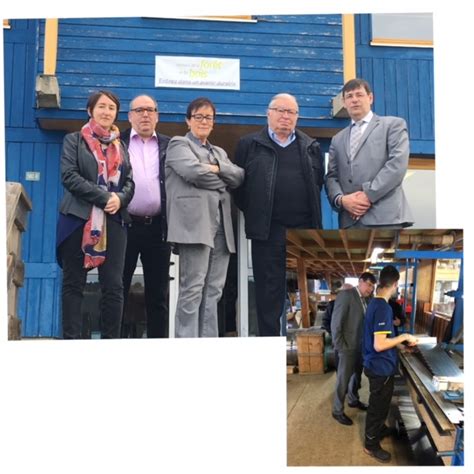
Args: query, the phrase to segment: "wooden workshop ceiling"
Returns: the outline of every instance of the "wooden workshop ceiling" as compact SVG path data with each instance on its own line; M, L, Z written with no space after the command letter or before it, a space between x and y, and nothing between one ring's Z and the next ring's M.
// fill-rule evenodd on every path
M378 257L384 261L394 261L395 250L462 250L463 240L463 230L444 230L440 229L432 230L417 229L409 230L392 230L388 229L374 230L367 229L353 230L331 230L295 229L287 231L287 271L297 271L297 258L303 258L306 266L308 277L314 278L325 277L357 277L364 271L368 270L371 264L370 259L374 248L383 248L382 252Z

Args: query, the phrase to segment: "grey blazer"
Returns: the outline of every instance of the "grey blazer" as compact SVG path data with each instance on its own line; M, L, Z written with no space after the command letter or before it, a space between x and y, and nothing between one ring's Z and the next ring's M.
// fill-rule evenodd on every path
M338 352L351 351L362 351L363 330L365 311L364 307L356 287L346 290L342 290L337 296L334 305L331 322L331 333L334 347Z
M190 131L185 137L177 136L172 138L168 145L165 166L165 182L167 197L168 241L173 243L192 244L204 244L212 248L214 247L214 239L218 226L219 203L221 203L224 227L227 245L230 252L235 253L235 246L231 216L231 198L227 188L237 188L244 180L244 170L231 162L222 148L211 145L213 155L217 160L220 170L219 174L212 173L206 165L210 164L209 157L209 149L194 142Z
M350 126L345 128L334 136L330 144L328 169L326 177L326 189L329 199L335 210L339 212L339 228L349 228L354 222L347 210L335 208L334 200L338 194L348 194L358 191L364 191L373 205L360 220L360 224L367 226L389 225L397 225L408 226L413 224L413 217L402 187L402 182L408 168L409 150L409 141L406 121L400 118L387 116L383 117L374 114L363 135L351 161L349 156Z
M86 220L89 218L93 204L101 209L105 207L110 196L110 192L97 185L98 169L97 163L85 140L81 137L81 132L73 132L64 137L60 166L62 183L65 189L64 195L60 205L60 212L64 214L71 214ZM119 211L121 217L124 222L130 222L130 217L126 209L133 196L135 187L132 177L132 172L127 149L121 144L123 160L120 184L121 191L117 193L121 203L121 207Z

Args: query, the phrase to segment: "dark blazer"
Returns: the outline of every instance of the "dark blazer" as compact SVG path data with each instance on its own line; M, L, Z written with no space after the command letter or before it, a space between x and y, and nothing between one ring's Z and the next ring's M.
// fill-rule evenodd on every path
M335 300L331 321L331 333L334 347L338 352L351 351L362 351L363 328L365 313L365 309L358 292L357 288L346 289L339 292ZM366 304L367 306L367 299L365 299Z
M244 184L233 192L234 199L238 207L244 212L245 220L245 230L248 239L267 240L269 235L272 215L277 165L276 151L268 134L268 126L259 132L246 135L239 140L235 154L235 164L246 170ZM310 195L310 205L312 217L311 228L322 228L321 209L321 199L320 195L324 180L324 168L318 141L296 129L296 138L298 142L301 158L301 163Z
M166 135L157 132L159 151L159 171L160 189L162 226L163 240L166 241L167 231L167 217L166 206L167 198L165 184L165 167L166 153L170 137ZM121 138L128 150L130 140L131 128L130 128L121 133Z
M352 160L350 158L350 125L338 133L332 139L329 151L328 171L326 177L326 188L330 203L334 206L334 200L340 194L348 194L358 191L364 191L373 205L360 219L360 223L367 226L396 225L408 226L413 224L413 217L402 187L402 183L408 167L409 153L409 141L406 121L400 118L388 116L383 117L374 114L363 135ZM339 212L339 228L349 228L355 222L346 210L334 208Z
M70 214L86 220L90 217L91 210L93 205L103 209L106 205L110 197L110 192L97 185L98 169L96 160L80 132L73 132L65 136L63 143L60 165L62 181L65 191L60 207L60 212L65 215ZM123 166L119 184L120 190L117 194L121 202L120 215L124 222L129 222L130 218L126 209L134 193L134 183L132 179L132 172L126 147L121 145L123 160Z

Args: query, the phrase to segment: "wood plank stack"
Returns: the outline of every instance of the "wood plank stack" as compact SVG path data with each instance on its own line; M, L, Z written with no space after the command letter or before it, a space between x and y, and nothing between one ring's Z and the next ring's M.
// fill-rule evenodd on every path
M311 328L306 330L299 330L296 336L296 340L298 359L299 374L322 374L325 372L324 353L324 340L325 330Z
M17 310L19 288L23 286L24 276L24 264L21 257L21 235L26 229L28 212L32 210L32 203L21 183L7 182L6 187L7 248L7 283L8 305L8 340L18 340L21 336L21 321L18 317Z

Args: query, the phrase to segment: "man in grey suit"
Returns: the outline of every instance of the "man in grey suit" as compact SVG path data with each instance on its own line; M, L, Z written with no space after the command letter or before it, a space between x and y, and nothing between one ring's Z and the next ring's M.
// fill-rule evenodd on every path
M369 297L373 292L376 281L375 276L369 272L363 272L359 278L357 287L341 291L336 298L332 315L331 326L331 333L334 347L338 354L337 379L332 415L339 423L346 425L353 425L352 421L344 412L344 402L347 393L349 407L366 410L368 406L359 400L358 391L360 387L361 376L363 367L362 362L362 346L364 317Z
M409 141L406 121L401 118L389 116L382 117L372 113L373 94L367 81L360 79L352 79L345 84L342 90L344 105L351 119L351 124L333 137L329 151L329 160L326 178L326 189L330 203L339 214L339 228L391 227L396 228L408 227L413 224L413 217L402 187L402 183L407 170L409 157Z

